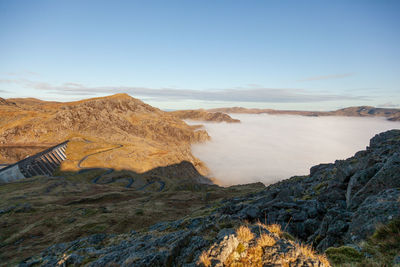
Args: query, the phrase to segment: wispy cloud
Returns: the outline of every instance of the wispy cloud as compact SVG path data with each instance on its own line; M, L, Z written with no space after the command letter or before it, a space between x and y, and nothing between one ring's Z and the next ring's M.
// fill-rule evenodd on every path
M338 79L353 76L357 73L352 72L352 73L337 74L329 75L325 75L309 77L304 79L298 80L299 81L312 81L321 80Z
M390 102L386 102L388 103L381 104L376 107L385 108L396 108L400 107L400 105L398 104L397 104Z
M288 103L301 103L325 101L354 100L366 99L366 96L357 96L314 93L303 89L285 88L242 87L213 90L200 90L186 89L164 88L154 88L122 86L109 86L91 87L78 83L67 82L60 85L55 85L44 82L33 81L25 79L0 79L0 83L15 84L29 88L45 91L47 93L61 95L85 95L112 94L120 92L124 92L136 97L147 97L157 101L186 100L219 101L244 102Z
M29 76L27 75L32 76L38 76L40 75L36 72L31 71L27 70L21 70L23 71L11 72L6 72L5 74L9 76Z

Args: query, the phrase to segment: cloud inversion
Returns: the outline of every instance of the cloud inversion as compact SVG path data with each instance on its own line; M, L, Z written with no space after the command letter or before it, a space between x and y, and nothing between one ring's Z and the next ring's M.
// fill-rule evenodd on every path
M312 117L262 114L256 115L232 114L232 117L240 119L241 123L237 124L215 123L204 123L206 129L213 140L205 144L192 145L193 154L206 163L215 177L225 185L243 184L253 182L261 182L268 184L297 175L308 175L310 167L322 163L331 163L338 159L344 159L353 156L356 151L363 150L369 144L369 140L376 134L391 129L400 128L400 122L392 122L379 118L329 117Z

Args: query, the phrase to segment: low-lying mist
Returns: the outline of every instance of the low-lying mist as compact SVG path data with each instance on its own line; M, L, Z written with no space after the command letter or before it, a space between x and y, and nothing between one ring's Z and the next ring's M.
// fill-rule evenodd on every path
M344 159L353 156L355 152L365 149L369 144L369 140L376 134L391 129L400 129L400 122L392 122L379 118L331 117L313 117L259 114L261 115L233 114L232 117L240 119L241 123L230 124L226 123L202 123L213 140L205 144L197 144L192 147L193 154L206 163L215 178L224 186L257 182L268 184L297 175L308 175L310 167L321 163L330 163L338 159Z

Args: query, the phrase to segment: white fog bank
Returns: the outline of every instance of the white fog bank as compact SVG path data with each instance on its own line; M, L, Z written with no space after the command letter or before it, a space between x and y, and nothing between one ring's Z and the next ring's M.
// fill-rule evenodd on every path
M313 117L259 114L261 115L231 114L232 117L240 119L241 123L202 123L213 140L205 144L197 144L192 146L193 154L207 164L213 176L224 185L242 184L261 181L266 185L296 175L308 175L310 167L321 163L330 163L338 159L345 159L352 156L359 150L363 150L369 145L369 141L375 134L392 129L400 129L400 122L391 122L381 118L329 117ZM199 122L190 123L195 124L199 124Z

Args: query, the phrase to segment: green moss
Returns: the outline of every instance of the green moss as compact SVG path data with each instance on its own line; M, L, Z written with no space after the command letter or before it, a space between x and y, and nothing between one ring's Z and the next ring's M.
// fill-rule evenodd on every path
M341 246L343 247L333 248L335 247L328 248L325 252L326 255L331 263L335 265L340 265L346 263L360 263L364 258L364 257L360 252L355 249L351 247L345 246Z
M86 257L86 259L85 257L81 263L83 265L84 265L93 261L97 258L94 257Z
M219 224L219 227L222 229L229 228L233 228L234 226L231 221L230 223L229 221L227 222L223 222Z
M295 238L290 234L286 232L283 232L282 235L283 238L290 240L295 241Z
M300 181L305 180L303 179L310 177L308 175L306 176L294 176L289 179L295 181Z
M311 200L312 198L313 197L308 194L304 194L306 195L302 195L304 196L300 199L305 200Z
M313 189L314 191L319 192L325 185L326 187L326 182L323 182L319 184L314 186Z
M354 164L358 162L358 159L356 158L354 158L350 160L350 164Z
M141 209L137 209L135 212L136 215L140 216L144 215L144 211Z
M80 229L84 232L88 234L101 233L105 231L105 230L109 227L105 224L90 223L85 225Z
M97 210L95 209L88 208L84 209L84 214L82 215L87 216L92 216L96 214L97 212Z

